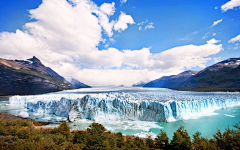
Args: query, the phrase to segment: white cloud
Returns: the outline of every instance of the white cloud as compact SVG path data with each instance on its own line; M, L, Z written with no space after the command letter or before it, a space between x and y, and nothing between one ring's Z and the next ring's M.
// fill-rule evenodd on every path
M217 33L212 33L212 36L215 36L216 34Z
M240 0L231 0L229 1L223 5L222 4L221 9L225 12L228 10L230 10L236 7L239 7L240 5Z
M237 36L233 38L228 41L230 43L234 43L240 41L240 34L238 35Z
M144 30L151 29L155 28L152 22L151 22L146 26L145 26Z
M121 5L122 4L127 2L127 0L120 0Z
M131 15L127 15L123 12L121 12L121 13L118 20L114 26L114 30L117 31L121 32L122 31L126 30L128 28L128 24L135 24L135 23Z
M150 21L146 20L144 21L143 21L139 23L136 24L139 26L140 26L145 24L149 22Z
M214 39L212 39L206 42L209 44L213 44L218 43L222 40L217 40L213 38Z
M217 44L212 42L207 42L207 44L201 45L200 46L194 45L187 45L173 48L162 52L163 53L155 54L153 56L154 60L155 60L153 68L174 68L176 69L185 67L189 69L193 67L199 67L203 68L208 61L212 58L208 56L210 56L218 53L223 50L222 45L222 44L215 45Z
M155 28L153 24L155 23L151 22L148 22L150 21L147 20L143 21L139 23L136 24L140 27L139 28L140 31L144 29L144 30L151 29ZM145 26L145 27L144 28L144 26Z
M99 22L102 27L110 38L111 36L112 38L113 34L112 30L115 23L116 22L112 20L110 23L108 16L105 14L101 12L98 13L99 18Z
M110 5L110 3L104 3L100 6L100 10L106 14L110 16L114 14L115 10L115 4L113 1Z
M223 21L223 19L219 19L221 20L214 21L212 25L212 27L216 26L217 25Z
M100 24L110 38L111 36L112 38L113 34L112 30L115 23L115 21L114 20L110 21L109 18L111 16L115 13L115 3L113 2L111 3L104 3L100 6L99 10L97 7L94 12L98 15L99 21Z
M49 66L65 77L72 76L87 84L94 85L130 85L142 80L144 81L158 78L164 75L176 74L182 71L186 68L197 67L204 67L207 62L212 59L212 55L219 53L222 49L222 44L217 44L217 40L208 41L205 45L188 45L177 47L158 53L151 53L150 48L143 48L139 50L135 50L125 49L121 50L111 47L104 50L99 50L98 46L101 41L106 42L102 36L102 30L106 31L111 36L112 31L107 29L113 28L104 26L104 18L112 14L111 11L104 11L94 3L86 0L82 1L73 0L74 6L63 0L46 0L38 8L30 11L31 17L36 20L28 23L24 25L24 30L18 30L14 33L8 32L4 32L0 33L0 53L1 57L9 59L25 59L34 56L38 57L45 65ZM117 22L114 26L118 32L126 29L129 24L135 23L131 16L122 12ZM112 22L105 18L106 22Z

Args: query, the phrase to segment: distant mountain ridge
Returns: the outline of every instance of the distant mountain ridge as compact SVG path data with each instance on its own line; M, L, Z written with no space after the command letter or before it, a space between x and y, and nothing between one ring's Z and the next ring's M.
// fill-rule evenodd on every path
M162 78L157 79L145 84L145 85L142 86L144 87L153 87L170 88L174 88L180 86L181 83L185 81L192 76L198 73L198 71L194 71L188 70L189 71L185 71L177 75L166 76L160 77Z
M89 86L81 82L80 82L76 79L70 77L65 79L70 83L72 87L77 89L78 88L91 88L91 86Z
M63 90L67 90L75 88L71 83L70 83L63 77L50 68L43 65L39 59L34 56L35 57L25 60L8 60L0 58L0 96L13 95L27 95L40 94L59 91Z
M208 67L198 72L194 71L186 71L177 75L167 76L159 78L144 85L143 87L150 87L167 88L179 90L194 91L240 91L240 58L231 58L226 60L225 60Z
M141 87L145 85L147 83L145 82L141 81L137 83L132 85L132 87Z

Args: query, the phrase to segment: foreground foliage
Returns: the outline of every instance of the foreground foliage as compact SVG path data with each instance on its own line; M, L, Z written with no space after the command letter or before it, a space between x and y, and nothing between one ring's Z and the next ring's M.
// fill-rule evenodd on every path
M145 139L142 139L138 137L128 136L124 136L120 133L112 133L106 130L105 127L100 124L96 123L91 124L86 131L82 131L70 132L70 129L66 122L62 122L62 123L58 128L41 130L39 129L35 129L33 124L37 124L31 120L0 120L0 149L30 149L28 150L35 149L67 149L71 149L75 150L82 149L88 149L92 150L103 149L124 149L128 150L133 149L163 149L184 150L188 150L192 149L197 150L213 150L224 149L228 150L233 149L235 150L240 149L240 124L235 125L234 130L228 129L222 134L219 130L214 135L214 139L207 139L201 136L200 132L194 133L192 140L185 129L181 126L174 134L172 140L170 141L166 133L162 131L160 133L154 140L149 137Z

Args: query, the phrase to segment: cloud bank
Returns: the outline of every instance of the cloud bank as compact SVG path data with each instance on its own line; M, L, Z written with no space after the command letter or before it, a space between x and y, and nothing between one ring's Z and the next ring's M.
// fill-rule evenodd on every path
M222 44L218 44L219 41L213 39L202 45L188 45L172 48L159 53L151 53L151 49L147 47L135 50L127 49L120 50L113 47L108 48L104 50L99 50L98 45L103 39L103 33L111 38L115 32L122 32L127 29L130 25L134 24L134 18L122 11L119 17L114 20L109 19L115 12L115 3L104 3L100 6L98 6L90 0L72 0L70 3L65 0L44 0L42 4L36 9L30 10L30 17L35 20L25 24L22 30L16 30L16 32L4 32L0 33L0 56L7 59L25 59L34 56L38 57L45 65L49 66L65 77L70 76L74 77L87 84L94 85L129 85L141 81L147 81L158 78L164 75L177 74L185 69L189 69L193 67L204 67L207 62L213 58L210 56L216 54L223 50Z

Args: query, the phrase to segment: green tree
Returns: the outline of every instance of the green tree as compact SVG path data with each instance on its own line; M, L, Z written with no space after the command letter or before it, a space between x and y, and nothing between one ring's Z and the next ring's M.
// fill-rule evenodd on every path
M156 143L155 146L157 148L164 149L168 148L169 144L169 139L166 133L167 132L165 132L162 130L161 129L159 136L158 134L157 138L155 138Z
M131 139L127 139L126 143L125 144L125 149L128 150L134 149L134 145L132 140Z
M73 139L73 143L75 144L79 144L84 143L85 137L84 132L83 131L79 131L75 133Z
M86 143L87 149L104 149L106 145L106 142L103 142L107 139L106 134L103 133L106 131L106 130L104 126L100 124L96 123L92 123L88 128L87 130Z
M102 125L98 123L94 123L96 122L92 123L88 128L87 131L91 133L95 133L100 134L106 131L106 128Z
M173 149L183 150L187 150L191 149L191 141L189 136L187 132L184 128L183 126L180 126L176 132L174 132L174 134L173 138L171 142L171 145Z
M65 136L66 136L67 140L70 136L70 128L67 124L66 121L63 121L58 128L58 132Z
M235 130L231 130L229 129L230 128L226 129L226 131L222 134L219 129L217 132L217 133L214 134L214 138L216 142L217 147L221 149L239 149L240 143L240 129L238 124L234 126L237 129Z
M133 141L133 143L137 149L141 149L142 150L147 149L147 148L144 143L143 140L138 137L135 137Z
M146 139L146 146L151 149L154 148L154 140L150 137L152 136L148 136Z
M124 144L124 140L122 134L123 133L118 132L116 135L116 144L118 148L122 148L122 147Z
M208 147L208 140L202 137L201 138L201 133L200 132L196 132L193 136L193 138L192 147L197 150L206 150Z

